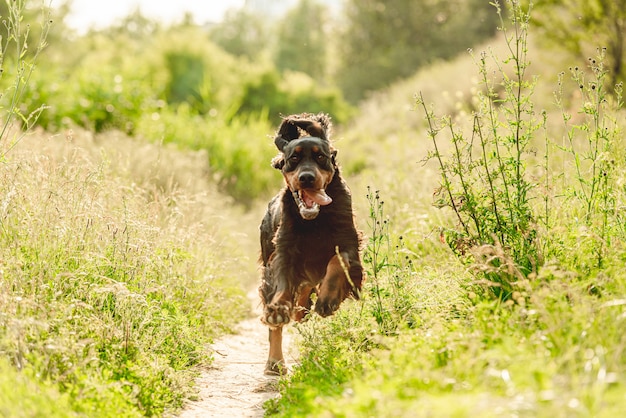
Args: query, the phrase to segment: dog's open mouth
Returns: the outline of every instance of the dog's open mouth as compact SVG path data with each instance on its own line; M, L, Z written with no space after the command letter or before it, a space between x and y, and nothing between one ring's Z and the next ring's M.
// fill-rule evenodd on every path
M309 220L316 218L319 212L321 206L331 204L332 200L326 193L324 189L300 189L300 190L292 192L294 198L299 208L302 218Z

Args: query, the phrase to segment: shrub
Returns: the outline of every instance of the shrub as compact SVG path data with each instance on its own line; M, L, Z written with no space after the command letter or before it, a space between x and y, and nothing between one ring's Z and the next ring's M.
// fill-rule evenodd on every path
M530 15L517 3L511 3L511 11L514 33L503 32L511 55L501 62L512 66L512 76L508 75L504 66L492 55L501 78L494 82L487 64L488 53L482 53L478 62L484 94L479 95L471 135L467 136L459 132L448 116L437 121L420 96L417 101L424 109L434 147L431 157L439 163L442 181L437 193L436 206L452 208L457 221L456 227L444 230L442 236L451 248L483 274L487 285L495 296L506 299L515 293L528 277L535 277L545 259L554 257L586 275L605 266L608 247L621 240L623 233L618 207L623 194L617 169L624 161L619 143L620 129L616 115L622 105L622 87L619 83L610 97L606 86L607 72L604 67L602 49L598 57L589 59L589 76L577 67L571 69L572 79L581 97L579 117L573 118L568 108L570 99L564 92L564 73L559 76L559 88L555 96L560 107L565 134L562 142L550 138L559 131L550 131L547 111L538 112L531 98L536 79L526 74L529 63L527 56L527 34ZM452 154L444 157L439 136L444 128L448 130L452 148ZM575 232L558 237L554 235L553 230ZM542 132L545 143L540 148L537 137Z

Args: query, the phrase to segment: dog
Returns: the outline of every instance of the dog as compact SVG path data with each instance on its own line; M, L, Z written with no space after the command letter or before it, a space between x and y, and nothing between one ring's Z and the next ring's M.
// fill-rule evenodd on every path
M312 295L317 294L314 311L323 317L333 314L347 297L359 299L363 276L363 270L360 255L361 234L356 228L350 190L343 180L336 159L337 153L330 141L331 120L328 115L303 113L284 117L273 141L280 152L272 161L272 166L281 171L285 181L285 187L270 201L260 227L262 281L259 291L264 310L261 319L269 328L269 354L265 369L266 375L279 375L287 372L282 351L282 327L291 321L301 322L313 307Z

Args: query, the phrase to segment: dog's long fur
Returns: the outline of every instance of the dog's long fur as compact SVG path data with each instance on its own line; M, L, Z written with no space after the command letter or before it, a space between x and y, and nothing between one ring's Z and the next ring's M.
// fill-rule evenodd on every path
M282 327L291 320L301 321L312 307L311 294L317 293L314 311L324 317L333 314L344 299L350 296L359 298L363 273L359 252L360 235L355 226L350 191L342 179L336 160L336 152L330 141L331 122L327 114L300 114L284 117L274 141L280 153L272 162L274 168L281 170L286 183L285 187L271 200L260 227L262 274L262 283L259 289L264 309L262 320L269 328L270 350L265 372L269 374L280 374L286 370L282 350Z

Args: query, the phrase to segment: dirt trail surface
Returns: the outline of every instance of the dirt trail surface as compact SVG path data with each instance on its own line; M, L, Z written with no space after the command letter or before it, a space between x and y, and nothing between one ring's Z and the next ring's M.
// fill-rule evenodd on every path
M210 368L202 373L196 383L199 393L196 401L190 402L180 416L182 418L221 417L225 418L254 417L263 417L263 402L277 396L277 377L267 376L263 374L269 348L267 327L262 324L259 319L261 311L256 291L248 295L253 308L253 317L246 319L239 324L234 335L227 335L215 342L212 346L214 361ZM288 327L285 332L283 347L288 366L294 365L297 355L292 343L293 330Z

